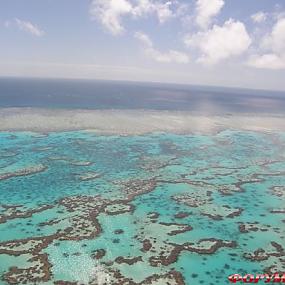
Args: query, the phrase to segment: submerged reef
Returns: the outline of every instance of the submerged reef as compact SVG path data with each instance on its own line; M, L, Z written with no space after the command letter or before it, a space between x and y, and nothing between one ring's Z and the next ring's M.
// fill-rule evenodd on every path
M26 176L45 171L48 168L42 165L36 165L38 166L33 166L22 169L17 170L13 172L9 172L3 173L0 174L0 181L3 180L9 179L15 177Z
M191 285L210 284L207 278L211 278L213 284L224 284L230 274L285 272L285 225L284 221L285 161L285 134L236 131L226 130L214 135L178 135L161 133L135 136L110 135L106 136L84 131L63 132L40 135L32 133L0 133L0 145L2 149L10 149L7 156L1 151L0 164L0 284L34 284L155 285Z

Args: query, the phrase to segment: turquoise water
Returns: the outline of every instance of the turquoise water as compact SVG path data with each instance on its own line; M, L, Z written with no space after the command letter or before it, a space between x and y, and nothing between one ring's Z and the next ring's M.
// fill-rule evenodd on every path
M139 136L105 136L90 132L71 132L51 133L47 135L25 132L14 132L0 133L0 284L169 284L173 285L228 284L227 277L235 273L285 272L285 252L283 248L285 237L284 199L285 195L285 133L263 133L226 130L214 135L179 135L159 133Z

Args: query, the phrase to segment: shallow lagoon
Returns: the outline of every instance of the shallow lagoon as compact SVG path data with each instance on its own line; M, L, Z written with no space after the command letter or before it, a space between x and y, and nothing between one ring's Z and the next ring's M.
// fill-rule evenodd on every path
M284 204L285 190L285 133L279 132L270 133L225 130L216 134L184 135L161 133L128 136L110 135L106 136L84 131L61 132L45 134L26 132L0 132L0 264L1 284L75 284L122 284L226 284L228 276L234 273L284 272L285 244Z

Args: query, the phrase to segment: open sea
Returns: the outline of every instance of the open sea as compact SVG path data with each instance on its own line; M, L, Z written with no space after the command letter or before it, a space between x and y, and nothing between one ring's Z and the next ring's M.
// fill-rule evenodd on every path
M193 86L155 83L144 83L109 81L79 80L32 79L0 78L0 107L35 107L39 108L92 109L129 109L174 110L204 112L207 114L220 114L233 112L238 113L285 113L285 92L239 89L216 87Z
M234 274L285 272L285 132L263 132L226 129L215 134L176 134L164 132L139 135L102 135L88 130L44 133L7 131L0 133L0 284L43 284L72 285L76 284L111 285L221 285L230 284L227 277ZM269 114L285 114L285 94L276 92L153 84L92 81L7 79L1 78L0 83L0 107L28 107L62 109L120 109L173 110L192 111L210 114L250 113Z

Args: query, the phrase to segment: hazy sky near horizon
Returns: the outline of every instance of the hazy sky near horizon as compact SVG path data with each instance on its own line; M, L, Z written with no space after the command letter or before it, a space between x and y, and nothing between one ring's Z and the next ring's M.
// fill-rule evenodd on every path
M0 76L52 77L147 81L154 81L180 83L285 90L285 0L279 0L79 0L0 0Z

